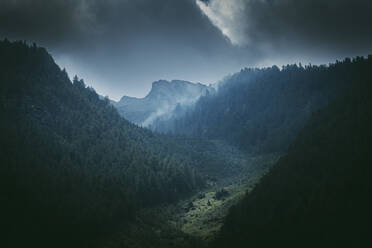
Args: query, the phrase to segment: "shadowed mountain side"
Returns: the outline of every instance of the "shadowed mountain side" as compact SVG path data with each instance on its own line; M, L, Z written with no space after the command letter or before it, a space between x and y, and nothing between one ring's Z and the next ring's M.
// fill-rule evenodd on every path
M115 229L116 225L131 221L138 210L144 207L174 201L189 195L205 185L205 181L195 168L205 165L202 157L194 161L193 151L175 141L172 137L158 135L137 126L120 117L108 99L102 100L92 88L86 87L84 81L75 77L72 83L65 70L60 69L45 49L28 45L24 42L10 42L6 40L0 42L0 111L1 115L0 128L0 164L1 198L0 215L2 229L6 230L4 239L0 241L2 247L20 247L37 245L39 247L83 247L88 242L94 243L100 236Z
M370 224L372 220L371 210L372 206L371 196L372 188L371 178L372 172L371 166L372 162L371 150L372 144L372 60L359 59L353 63L353 67L358 69L359 73L346 80L351 86L349 91L324 109L312 115L309 121L289 148L288 155L284 156L262 180L251 193L247 194L243 201L231 209L220 234L213 247L247 247L247 243L253 247L272 247L276 246L299 247L371 247L371 231Z

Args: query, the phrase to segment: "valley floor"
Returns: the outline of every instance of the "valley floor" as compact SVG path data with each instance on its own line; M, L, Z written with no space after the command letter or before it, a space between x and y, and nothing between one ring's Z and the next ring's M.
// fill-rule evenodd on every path
M235 172L226 177L222 177L215 180L208 181L208 186L203 190L194 194L190 197L174 204L170 204L142 210L137 217L135 222L122 228L120 232L114 234L107 238L110 242L105 242L103 246L107 248L128 247L134 248L141 247L204 247L213 239L220 229L224 218L227 214L230 207L235 204L248 192L257 184L260 179L279 158L279 154L251 155L246 155L235 148L218 142L217 147L229 157L227 166L231 168Z

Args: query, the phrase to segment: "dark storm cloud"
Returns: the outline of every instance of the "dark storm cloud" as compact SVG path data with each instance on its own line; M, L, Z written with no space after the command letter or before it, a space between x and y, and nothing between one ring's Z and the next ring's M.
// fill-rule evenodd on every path
M341 52L346 49L356 52L365 52L365 49L370 49L372 40L372 29L371 25L372 1L366 0L307 0L303 1L289 0L281 1L276 0L266 1L252 1L249 5L250 22L251 28L248 27L247 36L253 36L255 32L257 40L272 41L279 39L282 47L288 43L307 44L304 46L318 46L325 50L333 50L336 52Z
M295 56L299 58L305 56L323 58L337 56L364 54L372 51L372 28L371 23L372 1L365 0L252 0L210 0L207 5L199 4L204 11L210 18L235 44L243 46L249 45L266 52L266 56L271 57L277 54L283 56Z
M47 47L62 66L66 66L70 74L78 74L86 79L87 83L92 85L100 92L117 98L124 94L133 95L145 95L151 86L151 82L160 79L172 79L177 78L208 83L213 83L229 72L237 70L243 64L242 59L236 58L242 53L241 49L234 48L228 40L202 13L194 0L163 0L159 1L147 0L110 0L106 1L92 0L48 0L1 0L0 5L0 35L12 39L24 39L37 42L42 45ZM246 53L253 58L255 53Z
M12 39L24 39L37 42L49 49L59 64L66 67L71 74L77 74L85 78L88 84L94 86L101 94L108 94L117 99L123 94L144 96L151 86L151 82L160 79L181 79L212 83L243 66L262 65L302 61L315 62L323 62L346 56L363 55L371 52L372 37L369 16L372 11L372 2L367 0L201 0L47 0L0 0L0 36Z
M9 38L33 40L40 40L47 44L54 45L60 45L74 37L78 37L80 33L83 24L86 20L80 14L82 11L82 4L78 1L69 0L65 1L23 0L4 0L0 2L0 31L2 36L8 36Z

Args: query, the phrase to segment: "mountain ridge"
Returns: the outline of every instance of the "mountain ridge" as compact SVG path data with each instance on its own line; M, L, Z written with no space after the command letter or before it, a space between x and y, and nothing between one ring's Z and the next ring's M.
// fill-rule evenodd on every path
M216 93L201 97L191 108L184 110L184 114L180 116L174 115L171 119L157 120L153 123L152 130L159 132L222 140L250 152L275 152L286 151L288 146L295 137L296 133L302 128L310 117L312 113L326 106L331 101L337 98L350 89L353 78L357 78L361 69L360 65L371 59L370 55L368 58L358 57L353 59L347 58L342 61L337 61L328 65L308 65L304 66L295 64L284 66L280 69L276 66L261 69L255 68L246 68L220 82Z
M159 80L152 83L152 87L149 93L143 98L139 98L128 96L123 96L119 101L114 104L121 116L138 125L144 126L148 126L158 117L166 115L171 115L173 110L175 109L177 105L190 105L197 101L202 96L216 92L213 87L204 85L200 83L194 83L182 80L174 80L170 81L164 80Z

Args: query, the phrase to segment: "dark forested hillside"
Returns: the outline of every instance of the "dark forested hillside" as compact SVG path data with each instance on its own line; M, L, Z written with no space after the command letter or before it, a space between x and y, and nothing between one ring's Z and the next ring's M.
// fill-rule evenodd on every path
M76 76L71 83L66 71L59 68L45 49L22 42L12 42L0 40L0 203L0 224L4 237L0 242L1 247L92 247L110 243L110 234L132 229L118 239L117 247L130 245L133 238L142 237L132 244L156 244L161 247L166 246L199 244L200 238L187 236L191 233L216 233L223 217L215 211L236 202L254 185L283 151L289 151L241 202L230 210L218 238L210 244L219 247L238 247L285 244L328 246L343 245L346 240L355 247L369 240L372 203L370 196L372 190L371 177L372 103L372 57L349 59L326 66L287 66L280 70L276 67L261 69L245 69L220 83L217 94L206 94L192 107L179 106L173 118L159 118L150 127L158 131L174 133L174 136L158 134L137 126L122 118L107 97L103 99ZM157 209L164 209L163 213L146 223L147 210L152 214ZM183 203L164 206L188 197ZM258 154L256 159L250 152L270 153L274 154ZM152 241L159 237L167 238L158 242ZM163 229L155 229L162 224L167 226ZM137 224L133 219L146 221ZM170 228L175 232L163 233ZM200 230L207 227L212 230Z
M285 151L298 132L302 128L313 112L325 106L331 101L340 96L352 86L354 78L358 78L360 74L365 75L371 69L365 66L371 59L357 58L353 60L347 59L328 66L303 66L292 65L284 66L281 70L276 66L263 69L246 69L222 81L219 85L217 94L210 95L202 97L184 116L154 123L154 129L160 132L180 133L200 137L222 139L251 152L270 152Z
M203 160L195 161L185 150L171 144L171 139L138 127L121 118L109 101L100 99L93 89L85 86L84 81L75 77L74 82L70 81L65 70L60 70L46 50L33 45L29 46L23 42L10 42L6 40L0 42L0 115L0 160L1 201L0 212L1 226L4 231L0 246L21 247L35 245L49 247L79 245L79 240L84 240L88 234L92 244L98 236L91 234L101 234L107 232L117 224L131 219L136 210L142 207L176 200L189 194L204 185L204 181L195 170Z
M372 187L371 179L372 171L371 165L372 161L371 149L372 145L372 59L358 59L351 63L347 61L331 67L339 71L345 78L341 80L351 85L350 90L343 96L322 110L314 114L289 149L288 155L284 156L241 203L232 208L226 220L215 246L225 247L252 247L294 245L298 247L367 247L371 246L372 201L371 197Z

